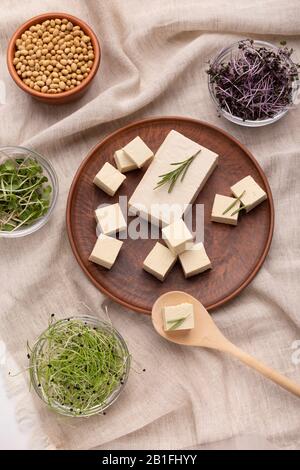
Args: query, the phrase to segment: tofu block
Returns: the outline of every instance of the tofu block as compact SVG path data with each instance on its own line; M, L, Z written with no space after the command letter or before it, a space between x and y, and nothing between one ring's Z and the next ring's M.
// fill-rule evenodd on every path
M232 215L240 206L240 201L238 201L234 198L217 194L216 193L213 205L211 217L211 221L216 222L233 225L237 225L239 213ZM236 200L236 204L225 214L224 213L228 207L235 202Z
M182 219L180 219L172 224L162 229L162 236L170 250L176 255L178 255L185 251L193 240L193 236L186 225Z
M119 188L126 178L124 175L113 166L110 163L106 162L101 169L94 178L93 182L101 189L106 193L111 196L113 196Z
M111 235L126 230L127 226L126 222L123 215L120 205L118 203L106 206L96 209L95 214L96 220L100 227L101 232L105 235Z
M122 149L116 151L114 155L114 159L116 163L118 169L121 173L125 173L134 170L138 168L136 164L132 161Z
M177 257L166 247L158 242L156 244L144 261L143 265L143 269L161 281L165 281L164 280L174 265L176 261Z
M206 253L203 243L198 243L193 245L190 249L179 255L179 259L183 269L185 277L188 278L203 272L211 268L211 262Z
M192 304L187 303L183 303L178 305L172 306L168 306L164 307L163 313L164 331L173 331L193 329L194 327L194 308Z
M173 129L167 136L157 152L154 159L147 170L129 201L129 211L131 215L138 215L152 224L166 226L181 218L188 209L189 205L193 203L209 177L217 166L218 155L186 137ZM171 193L168 193L168 186L166 185L154 190L159 180L161 175L170 171L175 168L170 164L183 161L200 152L191 164L182 182L177 181Z
M115 262L123 244L123 242L117 239L101 234L99 237L89 258L89 260L99 265L108 269L111 269Z
M245 190L245 193L241 199L242 203L245 207L246 212L248 212L265 200L267 199L267 195L265 191L256 183L252 176L249 175L238 182L230 188L235 197L239 197Z
M139 136L138 136L122 148L125 153L129 158L139 168L143 167L148 161L152 159L154 155L150 148L147 146Z

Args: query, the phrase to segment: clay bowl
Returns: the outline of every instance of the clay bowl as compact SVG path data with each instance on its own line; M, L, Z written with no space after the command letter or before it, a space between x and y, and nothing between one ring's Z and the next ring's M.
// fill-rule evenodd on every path
M83 21L67 13L52 12L54 13L47 13L36 16L30 19L20 26L13 35L9 43L7 51L7 64L9 72L14 81L22 90L38 100L50 104L63 104L79 98L84 94L94 78L99 67L101 56L101 49L97 37L90 27ZM24 83L17 73L13 63L16 40L27 30L33 25L40 23L48 19L54 19L56 18L66 18L75 25L77 25L91 38L91 42L93 46L95 59L91 70L88 76L82 81L80 85L70 90L52 95L34 90Z

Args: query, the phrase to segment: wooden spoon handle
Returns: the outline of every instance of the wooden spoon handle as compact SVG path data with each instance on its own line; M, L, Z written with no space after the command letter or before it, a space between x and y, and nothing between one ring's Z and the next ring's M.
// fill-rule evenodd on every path
M300 385L294 382L285 376L264 364L237 347L231 343L227 343L225 348L223 350L234 356L242 362L257 371L283 388L287 390L300 398Z

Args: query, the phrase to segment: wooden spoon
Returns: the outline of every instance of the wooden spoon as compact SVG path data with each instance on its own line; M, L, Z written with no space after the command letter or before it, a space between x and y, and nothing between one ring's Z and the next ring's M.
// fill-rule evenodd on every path
M178 291L174 291L165 294L158 298L152 309L152 320L155 330L164 338L175 343L188 346L197 346L214 349L228 353L235 357L245 364L254 369L266 377L297 396L300 396L300 385L296 383L260 362L237 347L225 338L214 322L210 315L201 303L192 296L186 293ZM192 303L194 307L195 325L194 329L177 331L164 331L162 312L165 306L177 305L182 303Z

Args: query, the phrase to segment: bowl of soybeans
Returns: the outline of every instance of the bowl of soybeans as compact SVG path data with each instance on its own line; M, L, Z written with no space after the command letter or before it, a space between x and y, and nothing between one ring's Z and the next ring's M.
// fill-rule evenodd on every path
M81 97L90 85L98 70L101 57L101 49L97 38L93 31L84 21L66 13L59 13L54 12L39 15L29 20L19 27L10 40L7 53L7 62L9 73L17 85L24 91L33 97L49 104L63 104Z

